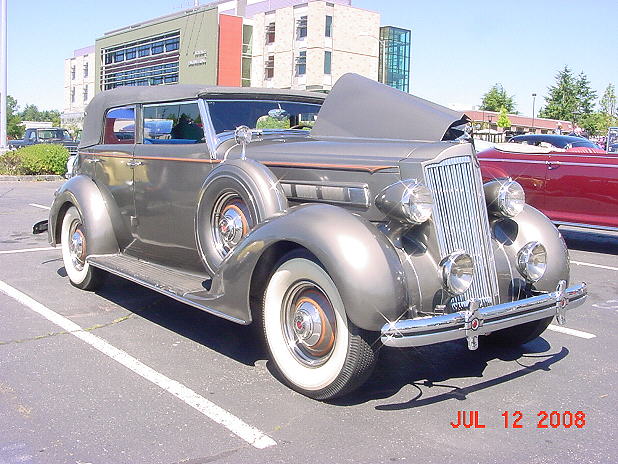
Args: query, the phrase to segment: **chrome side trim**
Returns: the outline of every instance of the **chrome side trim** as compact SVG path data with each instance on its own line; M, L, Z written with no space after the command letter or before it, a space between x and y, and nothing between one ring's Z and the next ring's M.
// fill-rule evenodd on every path
M300 182L281 182L281 185L286 195L290 200L309 201L356 206L367 208L370 206L369 195L369 188L365 185L347 185L325 184L319 184Z
M606 226L594 225L581 223L577 223L557 221L552 221L554 224L559 225L574 227L578 227L597 230L601 230L618 232L618 227Z
M471 338L540 319L556 316L563 317L565 311L581 306L585 302L587 295L587 283L583 283L564 289L564 280L554 292L536 296L525 299L482 308L474 308L472 303L469 310L438 316L395 321L384 325L381 330L381 340L384 345L398 347L423 346L457 339L468 338L469 342Z

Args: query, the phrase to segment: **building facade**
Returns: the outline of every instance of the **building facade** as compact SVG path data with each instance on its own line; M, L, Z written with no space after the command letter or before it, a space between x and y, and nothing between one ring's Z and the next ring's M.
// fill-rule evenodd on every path
M64 103L63 110L61 114L61 119L63 127L81 127L85 108L95 94L95 51L94 46L79 49L74 51L73 57L66 59L64 66Z
M358 9L344 4L322 1L313 1L285 7L253 16L254 28L252 85L259 87L290 88L317 91L329 91L337 79L347 72L354 72L373 79L378 78L380 17L379 13Z

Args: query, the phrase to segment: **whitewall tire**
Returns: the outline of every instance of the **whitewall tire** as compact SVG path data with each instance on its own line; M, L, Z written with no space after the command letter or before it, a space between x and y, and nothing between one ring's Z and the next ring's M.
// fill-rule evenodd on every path
M328 399L344 395L362 384L371 373L375 364L375 354L370 344L370 334L356 327L347 317L342 299L331 277L310 254L296 251L289 254L280 261L268 283L264 297L263 316L264 333L271 358L278 372L286 383L299 392L316 399Z
M85 228L78 210L76 207L72 206L66 212L63 218L61 230L61 245L63 261L65 269L71 283L77 287L86 290L94 290L100 283L104 275L103 271L96 269L89 265L86 261L88 241Z

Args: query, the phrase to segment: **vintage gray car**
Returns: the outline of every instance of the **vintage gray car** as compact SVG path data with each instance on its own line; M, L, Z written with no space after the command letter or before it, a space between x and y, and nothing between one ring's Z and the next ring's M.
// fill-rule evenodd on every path
M476 349L479 340L515 346L538 337L555 317L563 323L565 310L583 304L587 293L585 282L569 286L569 254L560 233L543 214L525 204L523 189L512 179L497 179L483 185L475 151L465 130L466 116L355 75L342 77L329 95L279 90L184 86L120 88L98 94L88 106L74 176L57 191L49 216L49 238L52 245L61 245L65 268L72 285L92 290L109 271L185 303L240 324L260 323L272 362L283 381L297 391L320 400L347 394L366 380L375 365L380 344L406 348L466 338L469 349Z

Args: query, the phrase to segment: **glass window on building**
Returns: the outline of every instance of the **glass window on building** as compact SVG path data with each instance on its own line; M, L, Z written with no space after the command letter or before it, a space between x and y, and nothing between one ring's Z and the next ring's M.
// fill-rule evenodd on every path
M307 16L301 16L297 21L297 32L296 30L297 39L299 40L303 39L307 37L307 28L308 20Z
M410 69L411 31L404 29L388 26L380 28L380 48L379 81L405 92L409 92Z
M114 62L123 62L124 60L124 51L118 51L114 53Z
M325 25L325 36L328 37L332 37L333 25L333 17L329 15L326 16Z
M88 62L85 62L83 65L83 77L86 78L87 78L89 73L89 69Z
M75 89L73 86L71 89L71 103L75 103Z
M275 59L274 55L270 55L266 61L265 66L265 79L271 79L274 77L274 73Z
M166 52L174 51L179 49L179 45L180 41L179 36L175 38L169 39L165 41L165 48Z
M135 108L132 106L118 108L112 109L107 112L104 129L104 144L135 144Z
M83 100L85 103L88 99L88 85L84 85L83 92Z
M275 22L270 22L266 27L266 44L270 44L275 42L276 30Z
M138 47L138 56L141 57L145 57L150 55L150 45L142 45Z
M329 75L332 73L332 52L330 51L325 51L324 56L324 74Z
M136 58L137 54L137 49L135 47L127 49L125 54L126 60L131 60Z
M72 65L71 68L71 79L74 80L75 78L76 72L75 65Z
M144 144L192 144L204 142L204 136L203 125L199 108L197 103L181 103L177 104L172 104L144 106L143 111L143 118Z
M299 54L296 59L296 75L299 76L305 75L306 73L307 52L305 51L300 51Z
M158 54L163 53L164 49L164 42L162 41L161 41L154 43L152 46L152 54Z

